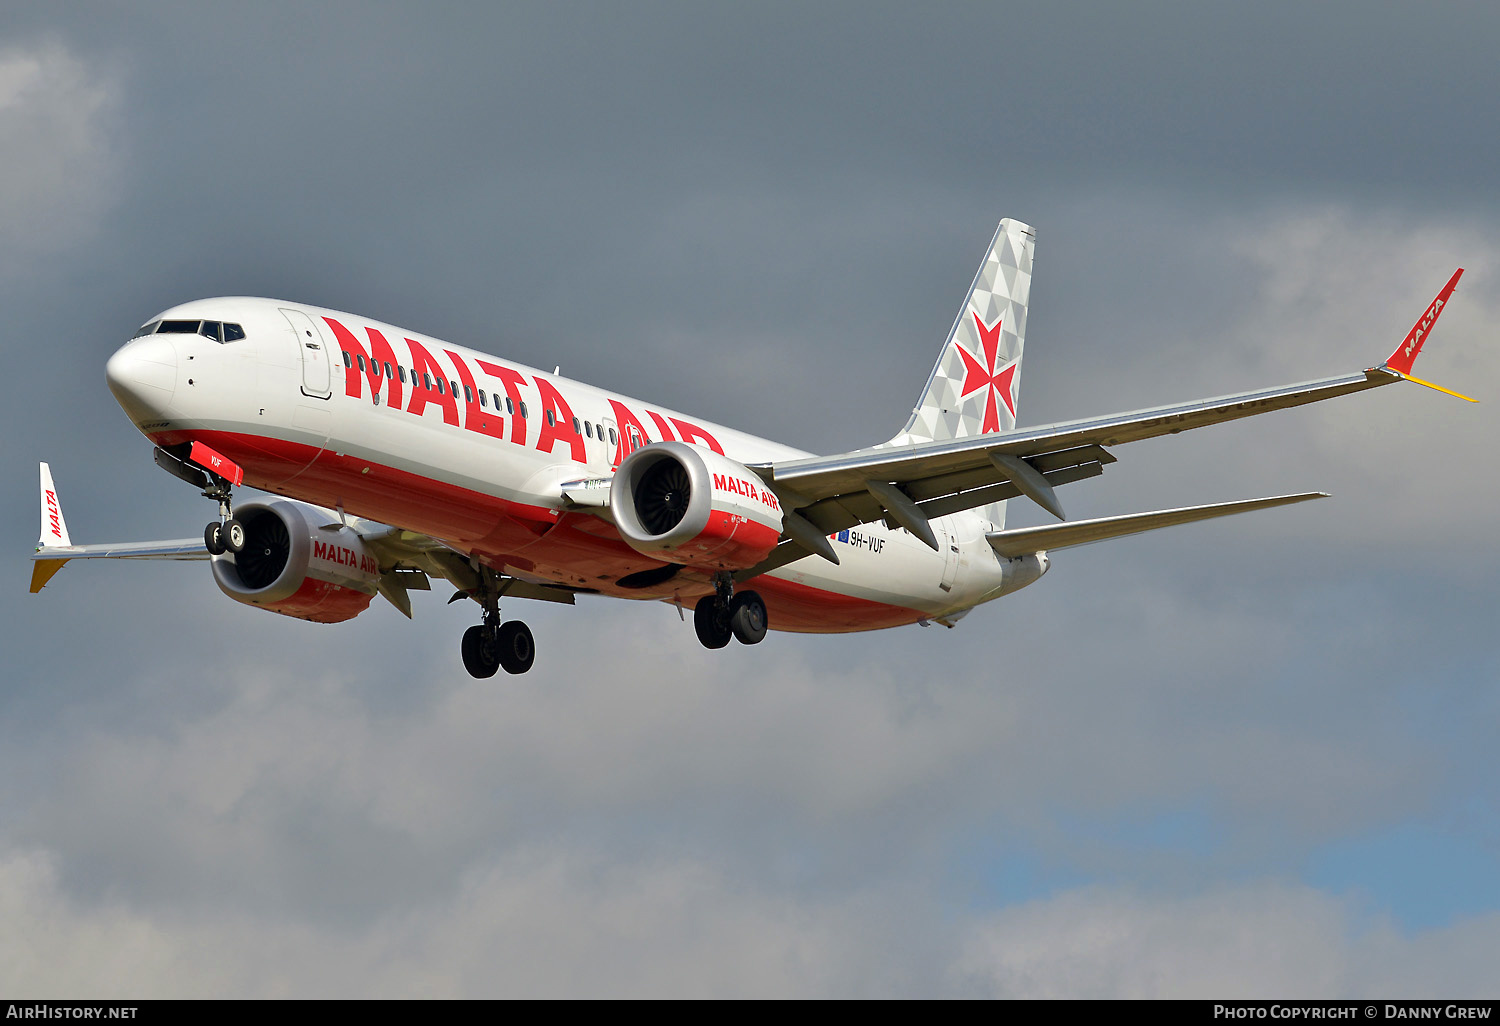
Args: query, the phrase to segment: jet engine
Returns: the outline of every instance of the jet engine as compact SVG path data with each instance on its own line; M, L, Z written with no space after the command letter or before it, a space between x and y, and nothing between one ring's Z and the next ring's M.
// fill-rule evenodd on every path
M357 532L345 526L327 527L330 515L317 508L285 500L236 504L235 518L245 526L246 544L240 553L213 556L212 571L219 588L233 600L320 624L349 620L368 607L377 591L380 573L377 559L368 551Z
M677 441L662 441L639 448L622 462L611 485L610 508L622 537L634 550L661 561L714 570L745 569L762 561L777 544L783 526L779 500L761 478L745 466L715 452Z

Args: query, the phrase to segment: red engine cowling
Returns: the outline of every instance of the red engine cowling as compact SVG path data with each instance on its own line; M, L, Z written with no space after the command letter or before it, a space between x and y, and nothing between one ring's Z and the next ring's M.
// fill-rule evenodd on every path
M369 553L355 530L341 526L336 530L323 530L330 514L302 504L284 500L238 503L234 517L245 525L247 538L243 552L213 557L212 572L220 589L233 600L304 620L331 624L350 619L371 605L380 576L377 560Z
M622 537L636 552L668 562L714 570L745 569L762 561L778 543L783 523L778 499L754 472L720 454L677 441L662 441L639 448L622 462L611 485L610 508Z

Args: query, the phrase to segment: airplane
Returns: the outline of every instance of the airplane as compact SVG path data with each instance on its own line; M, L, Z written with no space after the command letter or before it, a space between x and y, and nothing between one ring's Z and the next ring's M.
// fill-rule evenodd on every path
M48 463L40 464L42 531L34 556L33 594L69 560L91 558L208 560L217 586L234 601L309 621L333 624L359 615L380 595L410 618L411 595L441 578L479 606L479 620L461 638L463 666L476 678L532 667L536 643L524 621L500 617L501 600L526 599L573 604L578 594L666 602L692 612L697 639L708 649L761 642L768 630L839 634L917 623L953 626L971 609L1039 581L1057 550L1176 525L1326 497L1318 491L1068 522L1055 489L1102 474L1120 445L1410 380L1473 401L1412 375L1412 365L1464 272L1458 268L1387 360L1366 370L1299 384L1023 429L1015 422L1035 241L1030 225L1001 220L906 425L886 443L832 456L817 456L646 402L358 315L275 299L237 297L196 300L158 313L107 360L108 387L136 428L154 444L154 462L219 506L202 539L99 545L72 545ZM1018 497L1036 504L1059 522L1006 529L1006 503Z

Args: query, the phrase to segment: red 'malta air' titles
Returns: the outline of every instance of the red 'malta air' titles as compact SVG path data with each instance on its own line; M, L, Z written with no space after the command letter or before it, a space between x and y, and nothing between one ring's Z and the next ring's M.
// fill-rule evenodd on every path
M521 445L527 445L529 412L521 387L530 384L540 396L536 437L532 447L541 452L555 453L560 443L572 462L587 464L583 433L574 427L575 412L555 385L541 374L530 378L516 369L481 358L474 361L483 378L478 378L463 356L451 349L443 349L457 373L457 380L450 379L445 368L419 341L405 337L411 360L401 362L382 331L367 326L368 350L351 330L333 316L323 316L345 358L345 396L362 399L367 382L372 397L385 390L386 404L420 416L430 404L441 409L445 423ZM631 429L643 440L700 442L721 455L725 451L717 439L701 426L677 417L669 418L676 435L662 414L645 410L657 429L654 439L636 414L620 400L611 398L609 402L617 423L616 466L629 452L626 440ZM410 401L403 408L402 368L411 373ZM506 397L506 415L499 412L496 382ZM462 419L459 413L460 402L465 409Z

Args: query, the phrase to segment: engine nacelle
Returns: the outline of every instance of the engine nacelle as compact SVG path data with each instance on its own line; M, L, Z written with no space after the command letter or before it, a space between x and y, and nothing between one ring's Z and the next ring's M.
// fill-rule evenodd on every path
M246 544L242 552L212 557L212 570L216 583L225 594L237 601L309 621L331 623L351 619L369 606L376 592L380 575L378 561L364 546L358 533L344 525L335 530L323 530L330 514L302 504L282 500L237 504L234 517L246 526Z
M715 570L745 569L762 561L777 544L782 528L782 514L777 497L754 472L718 453L676 441L662 441L639 448L622 462L611 485L610 508L622 537L636 551L662 561Z

